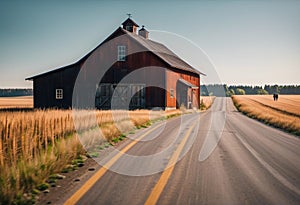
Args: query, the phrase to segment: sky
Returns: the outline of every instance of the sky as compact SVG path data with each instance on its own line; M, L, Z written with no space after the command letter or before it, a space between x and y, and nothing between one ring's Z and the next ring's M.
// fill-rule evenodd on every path
M25 81L25 78L76 62L99 44L115 30L116 30L127 17L127 13L132 13L132 19L140 25L144 25L150 32L150 38L163 43L184 59L208 75L201 80L206 83L224 83L232 85L244 84L249 85L280 84L300 84L300 1L223 1L219 0L211 1L172 1L162 0L140 1L136 0L126 1L103 1L90 0L80 1L76 0L44 1L20 1L0 0L0 88L32 88L32 81Z

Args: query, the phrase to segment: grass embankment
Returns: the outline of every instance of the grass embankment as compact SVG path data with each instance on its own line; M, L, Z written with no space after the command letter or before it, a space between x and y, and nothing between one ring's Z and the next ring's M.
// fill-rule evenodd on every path
M82 160L82 155L86 154L86 150L82 146L81 142L85 144L85 148L93 150L96 143L96 148L101 149L105 146L123 139L126 135L126 132L134 129L147 126L151 124L151 120L155 120L181 114L178 110L167 112L160 111L152 112L148 110L126 111L114 111L113 115L111 111L81 111L76 114L77 130L84 136L79 138L74 126L74 117L71 110L37 110L35 111L19 112L0 111L0 204L11 204L30 203L34 201L37 193L37 189L42 190L47 189L49 185L44 181L49 180L49 176L70 169L76 169L77 163ZM95 124L92 123L93 116L96 116L97 126L99 126L102 133L95 132ZM50 177L50 181L56 180Z
M274 101L271 95L264 96L250 95L245 96L233 96L232 98L234 103L238 110L250 117L261 121L267 124L286 131L296 135L300 136L300 95L296 96L297 95L280 95L278 101Z

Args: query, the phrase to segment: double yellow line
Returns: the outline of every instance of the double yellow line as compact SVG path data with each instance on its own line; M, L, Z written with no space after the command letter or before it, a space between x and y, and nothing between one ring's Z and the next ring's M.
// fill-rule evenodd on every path
M162 124L150 129L142 135L133 141L120 151L109 161L92 176L86 183L69 198L64 204L65 205L71 205L76 204L87 191L100 179L115 162L126 152L138 142L143 138L153 131L165 124Z
M163 124L155 127L149 130L129 144L119 152L108 162L93 175L87 182L68 199L63 205L71 205L76 204L87 191L99 180L116 161L126 152L138 142L143 138L153 131L157 129L163 125ZM158 200L172 173L175 165L192 131L198 122L196 121L189 129L181 142L177 148L174 152L167 166L168 167L162 174L159 180L153 189L146 202L145 203L146 205L155 204Z
M156 204L169 179L174 169L176 163L188 139L192 131L196 125L197 124L197 120L189 129L185 135L183 139L177 148L174 152L170 160L169 161L167 166L168 168L164 170L159 180L156 184L154 188L152 189L151 193L147 199L145 203L145 205L151 205Z

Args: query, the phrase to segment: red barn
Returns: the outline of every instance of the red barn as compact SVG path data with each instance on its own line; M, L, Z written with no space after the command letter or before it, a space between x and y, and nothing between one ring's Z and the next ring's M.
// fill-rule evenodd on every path
M143 26L137 33L138 26L130 17L122 23L122 27L118 28L96 48L86 55L76 63L25 79L33 81L34 95L34 108L70 108L74 106L74 101L78 102L83 99L89 99L90 103L84 107L103 109L125 109L126 105L130 109L139 109L143 108L150 109L157 107L164 109L175 109L182 105L188 108L199 108L200 102L200 76L202 73L195 69L162 44L149 39L148 37L149 33ZM77 94L76 86L81 88L84 87L86 91ZM101 76L100 80L94 76ZM79 80L81 83L79 87Z

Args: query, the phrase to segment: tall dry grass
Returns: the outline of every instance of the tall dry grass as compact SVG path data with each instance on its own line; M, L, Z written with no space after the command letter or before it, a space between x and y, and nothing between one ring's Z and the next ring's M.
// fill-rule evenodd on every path
M46 180L49 175L58 172L71 161L80 155L85 153L87 149L92 149L95 144L100 144L105 141L110 141L122 134L147 123L154 120L180 114L178 110L166 112L160 111L153 112L148 110L126 111L93 111L81 110L74 113L70 110L35 110L37 111L21 112L23 111L14 112L4 111L0 112L0 204L11 204L24 198L23 194L29 192L39 184ZM101 133L97 132L97 128L100 128ZM76 122L76 130L74 124Z
M8 204L15 203L15 200L23 198L23 193L28 192L44 181L51 173L57 172L72 159L84 152L77 138L73 136L74 128L70 111L61 111L55 110L47 111L39 110L30 112L0 112L0 158L0 204Z
M279 101L273 101L272 96L233 96L232 98L234 103L238 109L238 110L242 112L248 116L259 120L265 123L284 130L292 133L296 135L300 136L300 125L299 108L300 96L280 95L279 97Z
M206 110L210 108L213 103L215 99L215 96L201 96L200 101L200 110Z

